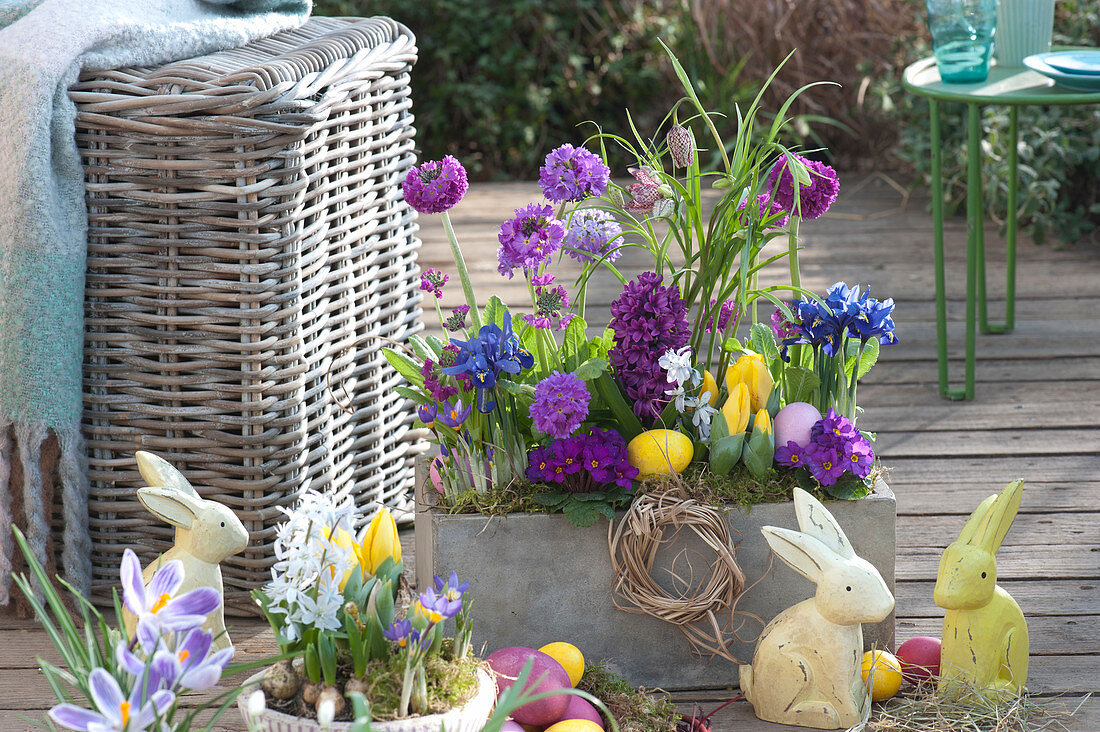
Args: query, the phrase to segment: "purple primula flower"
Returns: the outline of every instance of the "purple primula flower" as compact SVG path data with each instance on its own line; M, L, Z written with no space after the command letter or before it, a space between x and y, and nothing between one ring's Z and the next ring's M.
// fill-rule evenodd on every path
M846 469L858 477L865 478L869 475L874 459L874 455L870 442L865 439L848 441L843 447L842 455L846 462Z
M556 327L560 330L564 330L572 318L572 314L562 315L560 311L568 307L569 303L567 291L560 285L553 288L541 287L536 287L535 308L534 314L523 316L524 321L530 326L549 330Z
M608 185L610 170L597 155L582 147L577 148L567 143L548 153L540 170L539 183L547 199L554 202L576 202L590 196L597 197L602 196Z
M555 280L555 275L549 272L545 272L541 274L536 274L531 277L531 285L535 287L547 287L553 284Z
M564 469L564 474L569 475L579 473L585 469L584 462L584 449L587 435L570 436L556 443L559 458Z
M839 447L848 442L861 437L853 424L845 417L836 413L834 409L830 408L825 417L814 424L811 429L811 438L819 444L831 447Z
M451 314L443 324L444 328L451 332L457 332L466 327L465 319L470 310L469 305L461 305L451 310Z
M429 269L421 273L419 290L423 291L430 292L437 298L442 298L442 289L448 280L448 275L436 269Z
M183 564L178 560L168 561L157 569L147 588L143 583L140 563L133 550L125 549L120 572L123 589L123 600L127 609L137 617L139 628L144 628L149 636L158 635L165 631L185 631L202 625L207 615L221 605L221 597L215 589L208 587L199 587L176 596L184 580Z
M806 449L793 441L788 441L786 445L776 447L774 457L776 462L787 467L795 468L806 467L807 463L806 453Z
M449 401L445 401L438 413L437 418L440 423L453 429L458 429L471 414L472 406L464 404L461 399L457 399L453 404Z
M164 689L157 690L146 696L142 689L156 689L160 684L157 678L151 683L136 682L128 696L124 693L117 680L102 668L93 668L88 678L90 694L96 710L90 710L71 704L60 704L51 708L48 714L54 722L69 729L84 732L147 732L170 708L175 701L175 694Z
M812 442L806 449L808 457L807 462L812 475L822 486L830 486L835 484L840 477L845 472L846 466L836 448L822 446Z
M449 579L444 581L442 577L438 575L433 575L433 579L436 592L452 601L461 599L469 587L469 581L459 583L458 573L452 570Z
M447 155L440 161L429 161L411 168L406 175L402 188L406 202L419 213L426 214L440 213L449 210L461 200L468 188L467 174L462 165L453 156Z
M836 200L839 192L839 181L835 170L826 164L789 153L803 163L809 171L811 184L799 186L797 207L795 201L794 178L788 167L787 157L783 157L772 167L767 180L768 192L775 190L775 203L784 210L805 220L817 219L824 215Z
M452 618L460 612L463 604L461 598L451 599L445 594L438 594L433 587L429 587L419 595L419 602L415 612L424 616L432 624L440 623L447 619Z
M569 222L563 245L569 248L568 255L579 262L590 262L602 258L606 262L613 262L621 256L623 250L621 240L622 228L608 212L598 209L582 209L573 212Z
M781 309L777 307L771 316L771 324L773 332L778 339L797 338L799 334L795 326L786 318Z
M651 272L645 272L625 286L623 292L611 305L612 318L609 325L615 333L615 345L610 352L611 361L618 381L622 386L628 399L634 402L633 408L636 415L651 423L657 418L668 399L666 394L667 380L665 372L659 364L659 358L670 349L677 351L689 342L690 334L686 307L675 285L661 286L661 276Z
M529 413L537 429L544 433L560 439L568 437L574 433L588 415L590 396L584 382L573 374L555 371L536 385L534 399L529 409Z
M615 481L615 470L618 460L612 445L602 440L592 439L585 442L583 453L584 466L596 483L610 483Z
M500 245L498 252L498 273L512 278L514 269L518 268L530 271L537 271L561 245L565 235L565 225L554 217L553 208L548 205L530 204L515 211L515 217L503 223L498 234Z

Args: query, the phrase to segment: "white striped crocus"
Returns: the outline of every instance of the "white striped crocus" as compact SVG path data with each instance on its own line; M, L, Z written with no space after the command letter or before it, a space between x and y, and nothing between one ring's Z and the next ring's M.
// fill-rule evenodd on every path
M126 608L138 618L138 635L144 647L150 649L149 641L155 642L165 631L186 631L202 625L207 615L220 605L221 597L215 589L208 587L199 587L183 593L179 593L184 577L183 564L177 560L168 561L158 568L147 587L144 583L139 560L132 550L126 548L122 561L120 577L123 590L123 600Z
M128 694L124 692L118 681L103 668L94 668L88 678L90 697L96 709L87 709L68 703L55 706L47 713L52 721L68 729L83 732L146 732L158 722L171 707L175 700L174 692L158 688L162 682L151 668L149 677L139 677ZM146 695L145 690L158 689Z

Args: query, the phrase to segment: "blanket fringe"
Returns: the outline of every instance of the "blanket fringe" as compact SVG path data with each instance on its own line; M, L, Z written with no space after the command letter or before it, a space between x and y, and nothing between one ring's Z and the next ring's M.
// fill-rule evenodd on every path
M15 547L13 533L15 518L12 513L13 495L16 490L22 490L27 542L33 556L42 566L46 567L52 505L47 505L43 497L42 448L49 431L43 424L0 420L0 605L10 604ZM89 482L86 469L87 458L78 421L55 431L59 445L58 476L61 482L64 527L61 566L65 579L86 597L90 596L92 569L92 549L88 520L88 500ZM23 486L11 485L12 460L16 450L22 468Z

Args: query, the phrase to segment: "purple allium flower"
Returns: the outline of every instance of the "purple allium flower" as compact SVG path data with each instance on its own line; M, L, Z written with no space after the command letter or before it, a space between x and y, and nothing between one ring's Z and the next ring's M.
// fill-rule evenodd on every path
M664 197L660 184L650 167L643 166L639 168L627 168L637 181L630 185L628 189L632 199L623 207L626 211L637 214L647 214L652 211L656 203Z
M797 338L799 334L794 325L784 315L782 310L777 307L771 316L771 324L773 332L778 339Z
M610 213L599 209L582 209L574 212L569 222L563 246L570 247L569 256L580 262L590 262L602 257L607 262L613 262L621 256L622 252L620 238L623 230Z
M471 308L467 305L461 305L451 310L451 314L443 324L444 328L451 332L456 332L461 330L466 326L465 319Z
M555 218L552 207L547 205L530 204L515 211L515 217L503 223L498 234L500 245L498 252L498 272L511 278L515 268L536 271L560 246L565 235L565 225Z
M409 169L402 186L404 197L411 207L423 214L441 213L450 209L462 199L468 187L467 175L462 165L453 156L447 155L440 161L429 161Z
M839 181L835 170L826 164L791 153L809 169L811 181L809 185L800 185L799 190L799 204L795 206L794 178L788 167L788 162L785 156L772 167L767 180L768 191L775 190L775 203L784 210L799 216L804 220L811 220L819 218L826 213L837 198L839 190Z
M525 322L532 327L550 329L556 325L563 331L573 316L569 315L563 318L560 311L568 307L568 295L564 287L559 285L553 288L540 287L536 288L536 294L535 311L533 315L523 315Z
M555 371L536 385L534 399L530 407L530 415L535 425L541 432L560 439L565 438L573 434L588 415L590 395L583 381L571 373L563 373Z
M690 131L678 123L671 127L666 137L667 146L674 165L680 168L687 168L692 164L694 156L694 140Z
M609 325L615 333L615 345L610 352L611 361L617 378L629 400L634 402L634 412L641 418L651 421L658 417L666 401L667 377L659 362L659 358L670 349L677 351L689 342L690 334L686 307L676 286L661 286L661 276L647 271L626 285L621 295L611 305L612 318Z
M786 445L782 446L777 446L775 450L775 461L782 465L793 468L805 467L807 462L804 448L794 441L788 441Z
M428 269L421 274L419 290L433 293L437 299L442 297L442 288L448 280L449 276L441 271L434 269Z
M717 313L717 333L724 333L732 316L736 321L736 315L739 311L736 299L723 302ZM711 315L708 319L705 325L705 332L710 333L714 330L715 316ZM717 301L712 299L710 303L712 308L716 305Z
M755 198L759 213L760 219L765 221L769 218L776 216L780 217L767 224L768 228L777 229L785 226L789 223L790 212L781 205L777 200L773 200L770 193L762 193ZM747 199L738 203L738 210L746 209ZM748 224L748 216L742 216L740 220L743 226Z
M582 147L578 148L566 143L548 154L540 171L539 183L547 199L554 202L579 201L589 196L597 197L602 196L608 185L610 170L597 155Z

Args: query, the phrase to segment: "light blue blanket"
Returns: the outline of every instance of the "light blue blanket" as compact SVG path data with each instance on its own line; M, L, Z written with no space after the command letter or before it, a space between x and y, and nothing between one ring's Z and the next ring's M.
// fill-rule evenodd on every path
M91 584L91 547L87 527L87 481L80 425L82 402L83 297L87 226L82 165L75 142L75 107L66 92L82 71L157 65L239 46L306 21L311 0L0 0L0 605L9 601L12 551L12 491L23 489L29 543L41 562L45 559L48 522L41 491L40 448L49 430L57 435L61 449L59 468L66 526L62 556L63 574L86 594ZM23 486L9 486L10 466L16 448L24 469Z

